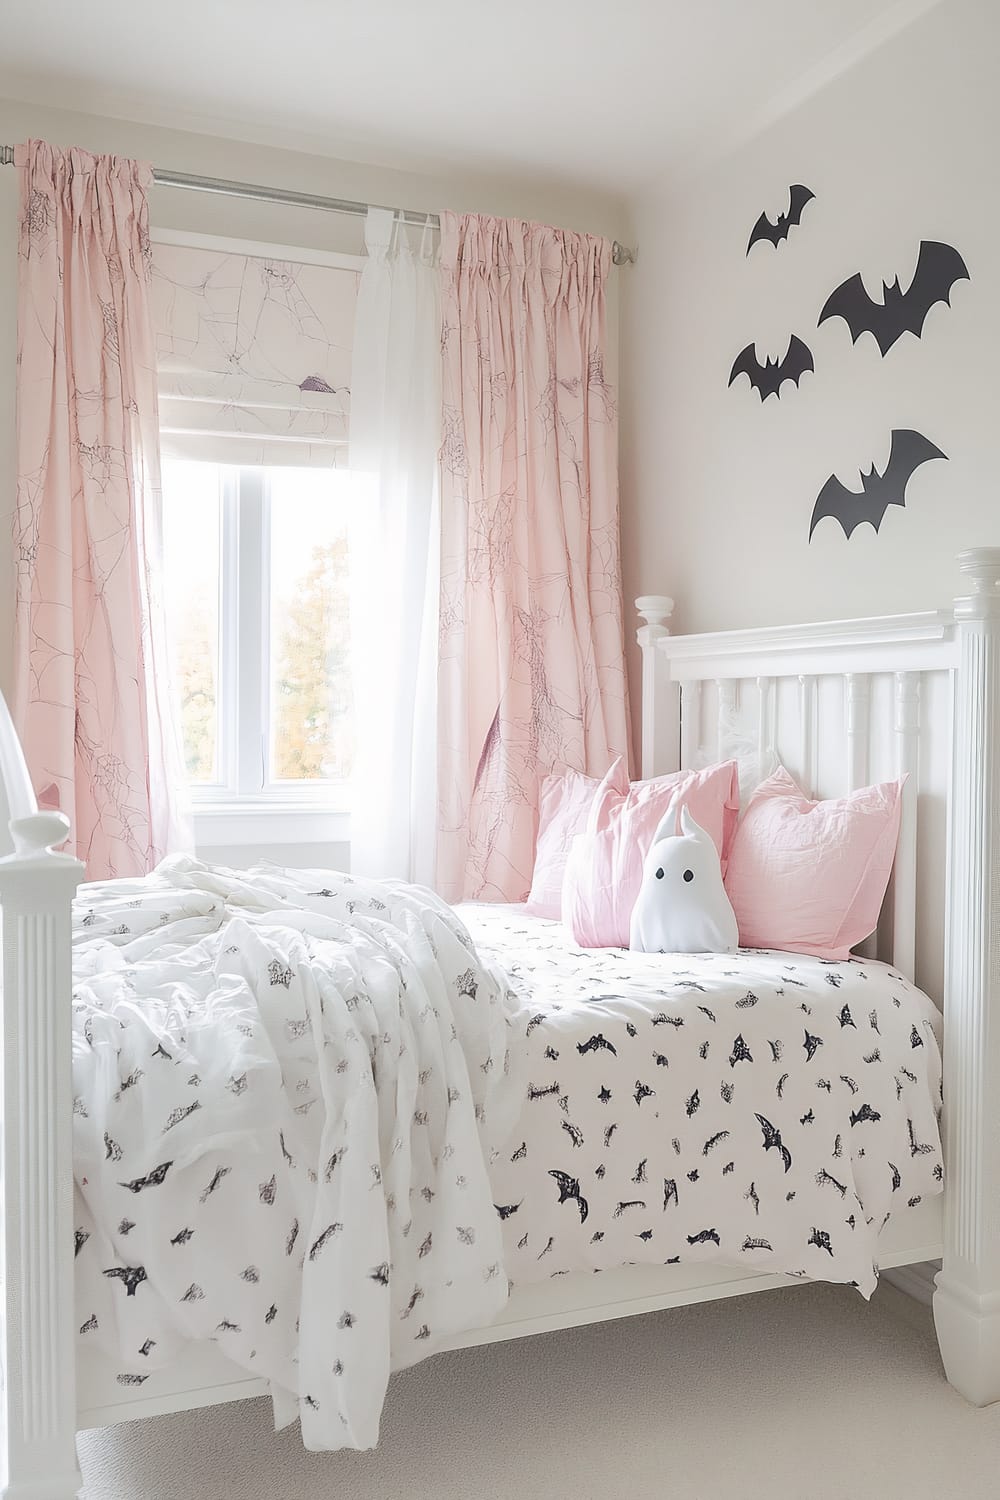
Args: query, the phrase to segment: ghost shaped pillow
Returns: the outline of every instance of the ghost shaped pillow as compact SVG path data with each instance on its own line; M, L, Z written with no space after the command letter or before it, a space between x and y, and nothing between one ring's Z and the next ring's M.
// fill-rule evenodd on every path
M725 890L718 852L712 839L684 808L681 812L681 834L671 833L676 820L668 814L657 830L644 862L642 881L630 920L630 949L653 953L735 952L739 944L736 918Z

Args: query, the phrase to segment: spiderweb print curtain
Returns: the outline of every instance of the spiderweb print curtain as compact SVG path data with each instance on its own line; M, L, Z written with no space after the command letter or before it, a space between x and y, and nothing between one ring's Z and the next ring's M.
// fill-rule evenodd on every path
M609 241L528 223L442 214L443 330L442 562L439 688L439 788L438 887L447 899L524 900L531 884L540 783L550 771L568 767L599 777L629 745L620 573L616 401L606 375L606 283L612 257Z
M88 880L140 874L186 842L178 737L171 711L162 615L156 589L159 546L159 469L156 373L149 302L150 254L146 193L151 171L134 161L30 142L16 151L21 178L18 301L17 480L15 516L16 604L14 716L40 803L63 810L72 822L70 849L86 862Z

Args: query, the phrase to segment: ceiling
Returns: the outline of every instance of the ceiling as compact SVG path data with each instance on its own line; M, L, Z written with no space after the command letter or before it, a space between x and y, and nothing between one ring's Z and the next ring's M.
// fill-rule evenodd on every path
M890 36L938 0L165 0L8 0L0 59L0 95L401 167L455 165L560 179L624 194L654 178L676 173L758 129Z

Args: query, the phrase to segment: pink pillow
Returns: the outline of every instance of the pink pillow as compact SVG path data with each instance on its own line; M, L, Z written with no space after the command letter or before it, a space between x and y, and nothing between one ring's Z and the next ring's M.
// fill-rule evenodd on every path
M606 786L608 795L627 793L629 784L624 758L618 757L603 781L572 770L549 775L542 783L539 802L539 820L533 876L526 909L530 914L559 920L561 911L561 894L565 869L572 841L586 826L588 814L598 789Z
M865 939L876 927L894 856L900 821L902 780L863 788L843 798L816 802L808 799L783 768L757 787L748 805L733 843L725 884L738 921L741 946L794 951L828 959L847 959L853 946Z
M585 831L574 840L566 866L562 895L562 920L582 947L628 946L630 916L641 885L643 862L661 820L673 810L678 833L682 806L715 841L724 873L739 812L738 774L735 760L698 771L683 772L629 785L624 793L608 784L614 767L593 797Z

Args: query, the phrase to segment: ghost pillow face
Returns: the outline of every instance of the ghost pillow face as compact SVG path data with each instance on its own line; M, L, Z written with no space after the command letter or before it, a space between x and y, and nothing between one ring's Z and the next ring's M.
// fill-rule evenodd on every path
M737 922L723 884L718 852L712 839L683 808L681 815L681 835L672 835L667 831L676 825L673 811L666 816L657 830L643 868L642 882L630 922L630 948L635 951L672 953L735 952L738 946Z

